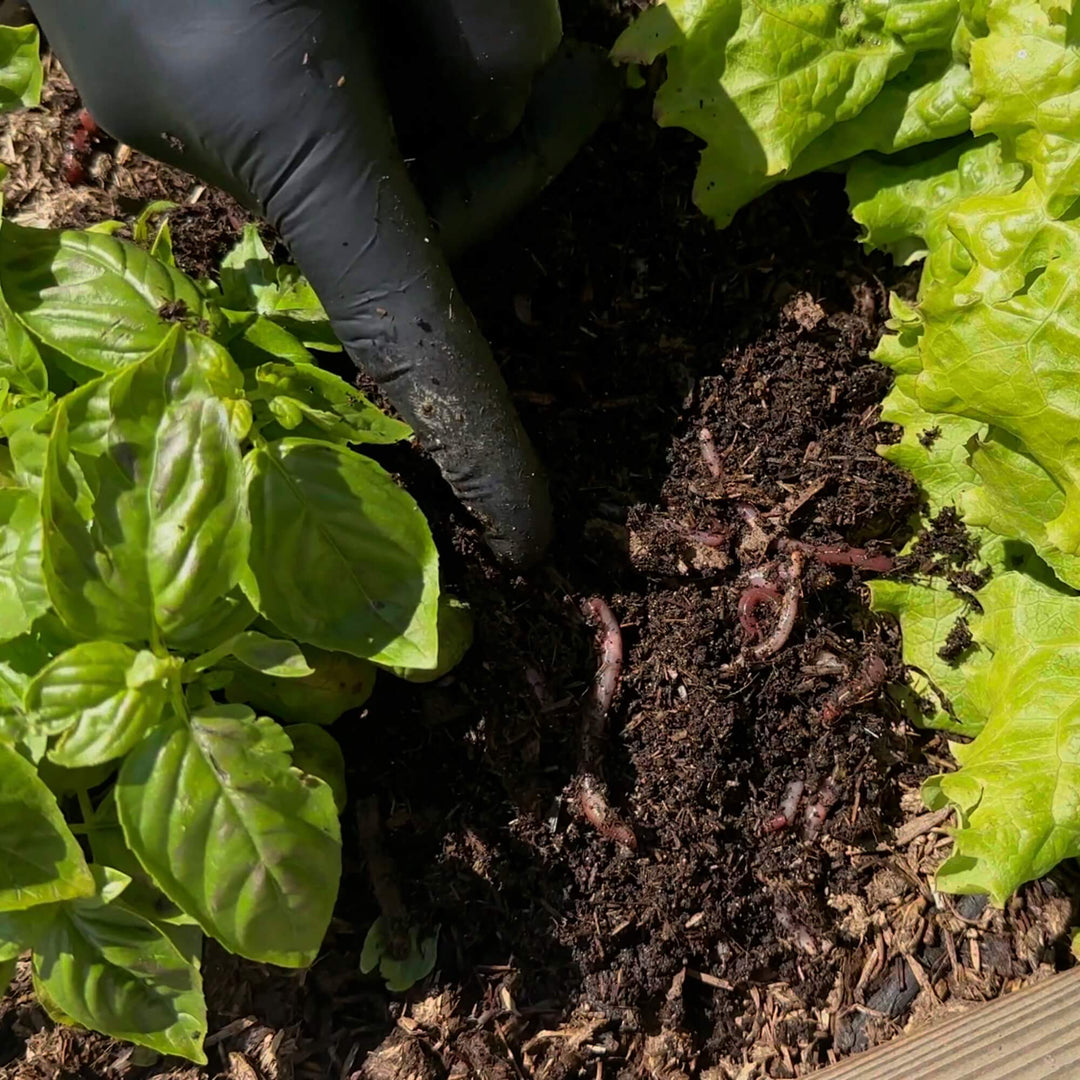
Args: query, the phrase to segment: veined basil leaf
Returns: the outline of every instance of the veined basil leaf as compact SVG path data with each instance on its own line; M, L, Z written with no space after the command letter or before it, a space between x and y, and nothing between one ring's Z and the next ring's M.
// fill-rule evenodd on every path
M261 391L273 411L276 402L285 400L296 413L296 423L290 425L279 419L283 426L295 431L298 436L309 434L313 437L351 443L388 444L410 438L413 432L409 426L388 416L375 406L362 394L339 377L312 364L288 364L268 363L259 366L254 375Z
M167 316L170 311L193 325L209 321L211 313L193 282L184 275L158 261L136 245L106 235L74 231L24 228L6 220L0 233L0 278L8 306L37 339L82 367L105 373L132 363L161 345L174 327Z
M226 698L231 702L242 702L264 711L287 723L331 724L348 711L360 707L370 697L376 677L376 667L369 662L341 652L328 652L312 646L304 646L304 657L314 669L313 674L300 678L282 678L262 674L238 665L233 665L232 680L225 688Z
M168 1054L177 1054L202 1065L207 1061L201 1045L206 1032L206 1011L198 967L185 958L162 929L124 904L122 897L108 901L115 872L105 870L106 886L98 896L51 906L50 919L34 937L33 972L50 1000L65 1017L94 1030Z
M431 668L437 663L438 556L427 524L416 502L376 463L336 444L300 439L286 439L249 452L245 460L252 525L250 564L255 579L241 582L254 606L283 632L299 641L393 665Z
M42 533L38 497L22 488L0 488L0 641L10 640L28 631L35 620L49 610L50 602L45 587L41 563Z
M16 911L52 902L90 895L94 892L94 884L80 847L64 821L54 796L38 777L34 767L8 743L0 742L0 911Z
M33 107L39 104L42 81L42 68L39 56L39 35L36 25L27 25L22 27L0 26L0 112L22 107Z
M242 706L215 705L192 713L189 723L177 719L152 731L126 758L116 786L117 807L127 843L162 891L230 951L252 959L293 968L312 963L330 920L340 874L340 833L332 791L324 782L299 776L291 767L289 738L280 726Z
M84 634L121 641L155 641L201 619L237 582L245 564L249 525L243 494L240 454L221 401L200 386L187 362L176 368L177 330L157 351L113 376L108 398L113 421L101 438L109 448L92 460L96 482L92 522L80 510L74 495L68 414L64 401L59 404L49 447L41 508L46 527L43 560L50 597L64 621Z
M75 646L50 662L32 681L25 697L32 730L61 737L48 753L52 761L69 769L97 765L124 756L162 716L165 706L170 663L145 650L138 653L124 645L107 641L95 641Z

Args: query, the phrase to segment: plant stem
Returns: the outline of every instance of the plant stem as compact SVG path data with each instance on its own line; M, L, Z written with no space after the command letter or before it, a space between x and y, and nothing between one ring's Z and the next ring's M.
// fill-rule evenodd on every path
M77 797L84 825L88 828L91 824L95 815L95 812L87 790L80 788L77 792Z

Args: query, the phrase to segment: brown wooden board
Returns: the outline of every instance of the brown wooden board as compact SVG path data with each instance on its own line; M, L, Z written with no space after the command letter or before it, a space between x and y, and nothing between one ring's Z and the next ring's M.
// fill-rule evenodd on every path
M821 1080L984 1080L1073 1080L1080 1077L1080 969L1076 969L989 1004L972 1010L920 1033L891 1043L815 1074Z

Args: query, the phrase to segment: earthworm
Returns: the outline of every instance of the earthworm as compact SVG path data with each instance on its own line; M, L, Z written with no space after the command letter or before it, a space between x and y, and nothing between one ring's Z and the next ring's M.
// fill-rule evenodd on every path
M805 786L803 780L795 780L788 784L779 808L789 824L794 820Z
M810 840L814 839L820 831L831 809L839 799L839 794L832 780L827 778L823 783L818 791L816 801L807 808L805 815L805 837Z
M722 463L711 432L708 428L702 427L699 432L699 439L702 459L707 468L714 479L720 479L722 472Z
M72 186L77 186L85 180L85 168L73 150L64 154L61 160L61 167L65 182Z
M757 639L760 635L760 629L754 613L759 605L766 602L774 602L780 600L780 594L776 588L770 584L752 586L743 591L738 602L738 615L740 623L748 639L752 641Z
M801 575L803 567L803 555L798 549L790 553L791 564L790 579L782 599L780 615L772 634L763 642L753 647L750 651L751 656L759 661L775 655L786 643L797 620L801 595Z
M624 845L632 850L637 847L637 840L631 828L619 820L611 810L601 783L589 772L581 777L578 794L578 803L584 817L605 838Z
M765 827L766 832L777 832L791 825L794 821L805 786L803 780L795 780L788 784L780 804L779 812L767 821Z
M722 547L728 541L728 537L722 534L700 531L680 530L682 535L689 541L708 547L717 548Z
M868 571L885 573L891 571L895 565L895 561L891 556L870 554L866 549L847 545L828 545L781 539L777 545L779 551L786 552L800 551L825 565L849 566Z
M86 178L86 160L92 147L92 143L97 137L100 130L88 110L82 109L78 115L76 125L61 161L61 168L65 181L70 185L75 186L82 183Z
M887 668L885 663L878 655L872 655L850 680L829 695L821 709L820 718L824 724L832 724L855 705L872 697L887 679Z
M585 717L583 755L586 764L591 765L596 751L596 743L603 735L604 722L616 691L623 664L623 646L620 626L607 603L602 598L594 597L584 602L581 607L586 620L599 626L598 644L601 664L585 707Z
M599 625L597 641L600 659L600 666L590 694L583 707L581 754L576 799L582 815L605 837L635 850L637 843L633 831L619 820L608 804L604 785L601 779L600 748L605 734L606 718L617 687L623 664L623 645L620 625L607 603L602 598L594 597L582 603L582 611L587 621Z

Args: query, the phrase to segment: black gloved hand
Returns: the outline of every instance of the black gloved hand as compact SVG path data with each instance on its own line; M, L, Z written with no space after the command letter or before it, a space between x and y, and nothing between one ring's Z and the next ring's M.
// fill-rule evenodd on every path
M485 192L500 196L494 217L507 216L513 198L543 184L600 121L614 97L604 65L557 50L561 33L557 0L400 0L379 9L379 30L356 0L32 0L35 14L96 120L117 139L225 189L274 224L325 305L336 332L353 359L372 375L436 461L464 504L482 521L494 551L518 563L538 557L550 537L550 505L545 481L492 356L446 266L437 234L400 156L378 66L381 59L398 87L434 81L465 132L488 138L507 134L526 115L515 136L520 145L495 153L517 165L505 181L487 166L449 184L451 195L434 201L450 247L461 248L470 234L492 225L482 205ZM549 68L537 81L538 112L526 113L533 75L547 62ZM571 135L554 131L553 116L571 120ZM391 53L414 66L386 62Z

